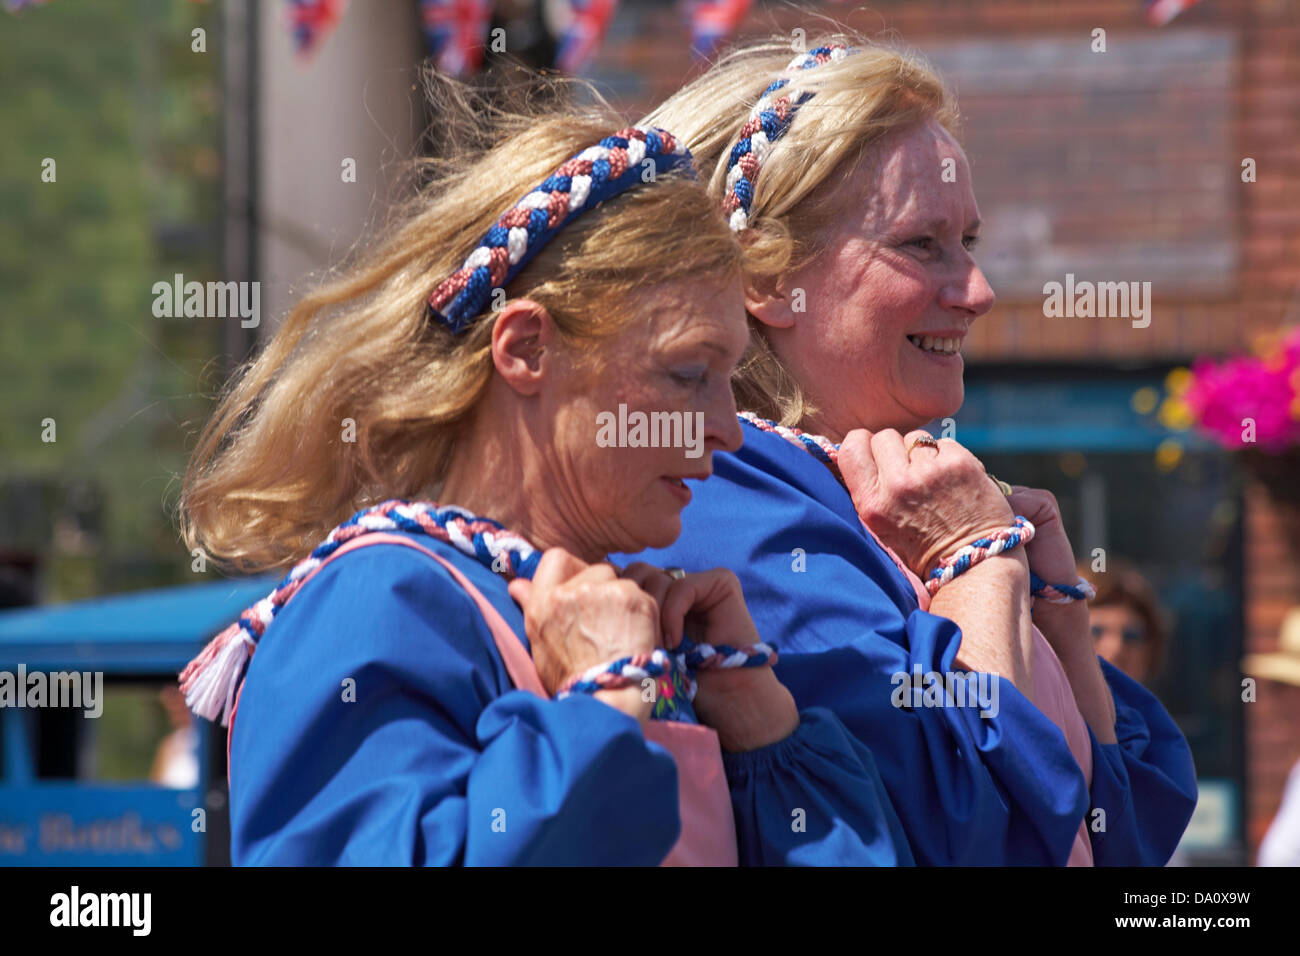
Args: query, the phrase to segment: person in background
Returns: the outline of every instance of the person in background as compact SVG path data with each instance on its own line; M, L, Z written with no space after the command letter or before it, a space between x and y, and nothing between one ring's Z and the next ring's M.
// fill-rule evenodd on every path
M1159 671L1163 663L1167 639L1165 615L1149 582L1130 563L1112 559L1106 572L1095 573L1084 563L1079 564L1079 572L1093 580L1097 595L1090 605L1090 626L1097 654L1139 683L1148 683Z
M198 786L200 776L199 767L198 736L184 697L179 688L173 685L166 685L159 691L159 700L164 710L171 729L158 745L150 773L150 781L164 786L179 789L189 789Z
M1242 663L1242 672L1268 682L1260 684L1260 694L1268 693L1281 698L1280 712L1294 714L1300 706L1300 608L1291 608L1284 619L1276 652L1248 655ZM1300 866L1300 762L1296 762L1289 773L1277 812L1259 847L1258 866Z

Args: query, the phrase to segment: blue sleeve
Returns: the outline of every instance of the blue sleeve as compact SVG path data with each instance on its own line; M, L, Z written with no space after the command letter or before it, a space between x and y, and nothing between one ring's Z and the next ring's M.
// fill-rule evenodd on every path
M820 707L832 711L856 740L869 749L919 865L1064 865L1090 802L1087 785L1061 730L1008 681L983 673L963 677L967 692L983 687L997 702L996 714L981 715L981 706L894 706L897 674L952 673L961 640L961 630L949 620L921 611L909 582L861 527L847 492L819 462L781 439L746 427L744 447L736 454L715 453L713 478L693 484L694 499L683 513L683 533L670 548L645 552L633 559L694 570L723 566L737 573L758 632L780 649L775 671L802 709Z
M785 655L777 662L778 673L803 707L814 702L833 711L852 735L870 748L888 793L902 820L915 860L925 865L1064 865L1089 801L1084 779L1062 732L1007 680L984 673L955 678L954 661L961 635L954 622L917 609L903 621L905 646L865 630L841 646L813 654ZM930 683L916 674L954 674L953 691L965 694L966 706L915 706L907 688ZM897 679L902 674L914 675L911 686Z
M886 866L911 865L913 861L902 827L886 793L870 751L852 738L834 715L823 708L803 710L799 727L789 738L758 750L723 754L736 821L741 864L748 866L781 865L831 865Z
M512 864L658 864L680 834L675 763L665 751L645 740L636 720L588 696L551 702L511 687L481 614L447 572L427 556L391 544L361 549L327 566L278 614L253 656L235 720L231 755L232 859L237 864L499 865Z
M1188 743L1165 709L1151 693L1111 664L1098 658L1115 702L1117 743L1102 745L1091 734L1093 755L1092 808L1088 820L1096 866L1164 866L1174 853L1197 803L1196 775ZM1104 818L1096 813L1097 808L1105 811Z

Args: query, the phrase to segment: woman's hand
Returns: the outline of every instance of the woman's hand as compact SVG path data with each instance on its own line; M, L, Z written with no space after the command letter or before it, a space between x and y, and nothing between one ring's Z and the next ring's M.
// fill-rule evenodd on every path
M1017 515L1022 515L1035 526L1035 536L1024 547L1030 570L1049 584L1073 584L1077 578L1074 554L1063 524L1058 503L1053 494L1045 489L1034 489L1017 485L1012 487L1013 493L1008 500Z
M1115 724L1116 716L1113 698L1098 663L1091 631L1087 601L1077 601L1061 604L1039 601L1034 606L1034 620L1062 664L1081 714L1100 742L1108 745L1116 741ZM1035 525L1036 533L1025 549L1030 569L1048 584L1074 584L1078 576L1072 548L1065 531L1056 499L1049 491L1014 485L1010 504Z
M658 603L662 638L665 647L675 651L688 628L693 641L744 648L759 642L759 636L744 602L740 581L731 571L720 569L688 574L676 580L660 569L640 562L627 566L622 576L637 583ZM729 751L752 750L783 739L796 730L800 719L793 698L769 667L734 669L710 669L697 672L698 693L692 705L701 721L718 732L722 748Z
M939 439L937 444L911 444L919 438L930 438L929 433L919 429L904 436L892 428L873 434L861 428L848 433L840 448L838 465L861 520L923 580L938 562L969 542L993 531L1008 527L1016 516L998 487L987 475L981 461L953 439Z
M570 679L593 667L627 656L652 653L658 645L660 614L654 599L632 581L621 580L612 564L589 565L560 547L546 550L531 581L519 577L509 584L509 595L522 606L533 658L543 685L552 696ZM653 704L643 700L639 685L598 693L594 696L641 720L648 719Z

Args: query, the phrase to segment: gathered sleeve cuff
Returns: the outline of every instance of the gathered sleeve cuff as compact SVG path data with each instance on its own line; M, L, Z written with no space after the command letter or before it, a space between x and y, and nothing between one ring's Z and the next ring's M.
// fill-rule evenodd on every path
M1198 802L1196 777L1189 744L1156 696L1100 657L1100 665L1115 703L1117 743L1101 745L1090 731L1094 762L1088 825L1097 866L1163 866L1171 858Z
M885 791L870 750L853 739L836 716L822 707L802 711L798 728L786 739L756 750L723 755L736 820L742 865L831 865L892 866L914 863L898 818Z

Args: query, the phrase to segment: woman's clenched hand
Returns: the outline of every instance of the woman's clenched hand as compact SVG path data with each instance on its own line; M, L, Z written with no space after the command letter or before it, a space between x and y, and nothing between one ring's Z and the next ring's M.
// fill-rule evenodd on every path
M543 686L552 696L569 680L591 667L636 654L650 654L659 645L660 615L655 599L632 581L621 579L613 566L605 563L590 565L561 548L550 548L543 555L532 580L517 578L508 585L511 597L522 606L534 661ZM650 706L641 700L641 689L635 686L615 691L602 691L596 696L644 721L649 715Z
M838 465L861 520L923 580L939 561L976 538L1011 525L1015 515L997 485L990 480L980 460L953 439L939 439L937 443L912 445L918 438L934 440L922 429L903 435L891 428L874 433L858 428L847 435L839 450Z
M654 566L639 562L626 567L623 576L638 583L656 602L660 610L661 638L668 649L677 649L687 631L695 642L744 648L759 642L759 635L745 604L739 579L730 570L718 569L686 574L678 580ZM779 741L793 733L800 720L793 698L769 667L735 669L705 669L697 673L698 690L693 706L702 723L717 730L722 748L729 751L751 750Z

